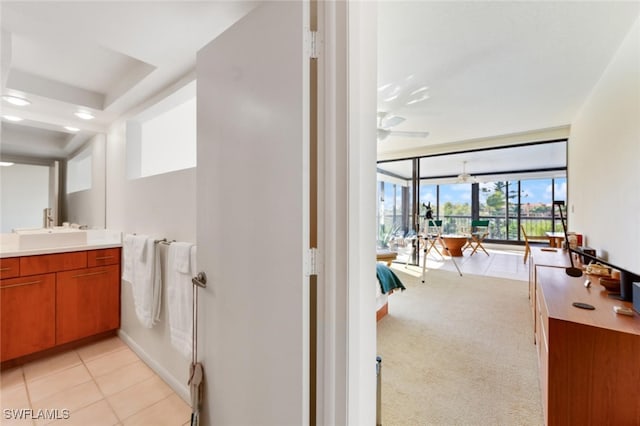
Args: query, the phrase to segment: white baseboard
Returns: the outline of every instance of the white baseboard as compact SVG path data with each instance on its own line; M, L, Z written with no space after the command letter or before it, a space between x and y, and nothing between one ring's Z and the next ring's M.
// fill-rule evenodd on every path
M188 404L190 404L190 391L187 385L180 382L150 356L128 335L123 330L118 330L118 335L153 371L157 374Z

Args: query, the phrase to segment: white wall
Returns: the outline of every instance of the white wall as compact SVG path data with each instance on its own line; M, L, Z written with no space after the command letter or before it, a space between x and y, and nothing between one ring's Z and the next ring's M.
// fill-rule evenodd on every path
M196 205L195 192L196 174L194 168L132 180L126 178L126 133L125 118L111 128L107 135L107 147L106 151L107 165L106 179L107 183L107 228L128 233L146 234L154 237L180 241L195 242L196 236ZM188 393L187 385L189 360L171 346L166 311L166 295L163 291L161 321L151 329L143 328L136 317L130 284L122 283L122 292L121 335L133 349L186 400ZM163 269L166 265L166 246L161 246L161 260Z
M568 206L570 228L586 235L586 243L591 247L598 249L598 254L609 258L612 263L640 274L640 258L636 244L640 239L640 124L640 18L634 25L572 124L568 160Z
M90 150L91 160L91 188L63 195L65 201L64 212L65 221L82 225L86 225L90 228L103 229L105 226L106 215L105 210L105 194L106 188L105 163L106 135L100 134L95 136L77 152L79 153L85 150Z

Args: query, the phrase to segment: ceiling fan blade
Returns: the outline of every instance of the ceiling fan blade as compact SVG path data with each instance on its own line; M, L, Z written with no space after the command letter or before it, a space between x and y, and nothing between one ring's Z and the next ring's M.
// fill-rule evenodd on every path
M409 131L390 131L390 135L393 136L405 137L420 138L425 138L429 136L429 132Z
M380 119L380 127L384 129L389 129L400 124L406 120L404 117L399 116L395 115L390 115L392 116L385 116Z
M378 128L377 131L377 137L378 141L380 141L384 140L389 136L391 132L388 130L380 128Z

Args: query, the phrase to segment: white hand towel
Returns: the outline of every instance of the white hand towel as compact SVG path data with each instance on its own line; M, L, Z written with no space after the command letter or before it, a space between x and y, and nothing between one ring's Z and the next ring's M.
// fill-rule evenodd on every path
M191 264L190 247L193 245L189 243L178 243L175 252L176 255L175 264L177 271L184 274L190 274L191 268Z
M122 280L127 282L132 283L133 279L134 257L134 234L126 234L123 239L122 262Z
M160 248L159 244L154 244L154 264L153 287L152 323L155 324L160 320L161 305L162 299L161 259L160 254Z
M195 247L192 243L174 242L169 247L167 265L167 278L166 282L167 288L169 321L171 342L174 347L187 357L191 357L192 349L193 290L191 278L195 275L195 262L190 259L195 256ZM188 272L184 272L184 263L189 265Z
M144 260L137 259L134 263L132 288L136 314L142 325L150 329L159 319L160 309L161 280L158 250L156 250L154 239L146 236L135 236L135 253L145 252Z

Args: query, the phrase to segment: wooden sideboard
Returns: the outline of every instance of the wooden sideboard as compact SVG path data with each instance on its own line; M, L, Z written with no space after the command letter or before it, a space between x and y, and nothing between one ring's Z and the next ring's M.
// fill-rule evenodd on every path
M537 273L539 269L544 267L565 268L571 265L567 250L551 248L531 247L529 262L529 296L531 311L533 318L533 328L534 344L536 341L536 333L537 321L535 297L536 293Z
M546 425L640 425L640 316L636 312L632 317L615 314L613 306L631 306L630 302L623 302L608 297L603 287L593 278L591 289L584 286L585 276L577 278L567 276L565 270L551 259L547 259L548 266L532 265L532 283L535 320L535 334L539 363L540 383ZM585 310L572 306L573 302L582 302L594 306L596 310ZM557 252L557 262L562 263L562 252ZM544 258L535 255L535 262Z

